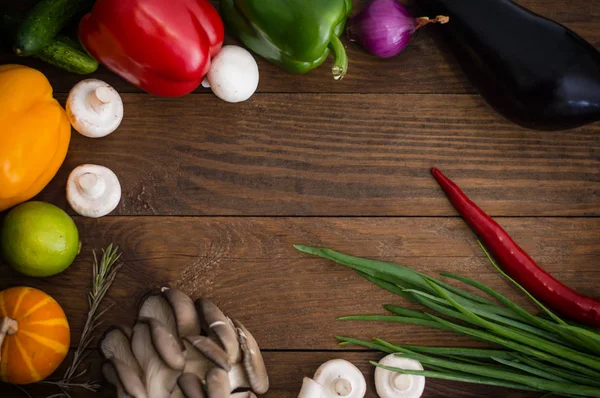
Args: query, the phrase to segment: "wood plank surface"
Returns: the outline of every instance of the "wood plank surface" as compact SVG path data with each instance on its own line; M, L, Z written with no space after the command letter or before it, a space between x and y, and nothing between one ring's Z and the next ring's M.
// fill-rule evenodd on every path
M271 350L337 350L335 334L367 338L376 336L410 344L446 345L475 344L472 340L437 330L393 324L335 321L342 315L383 313L382 304L409 305L406 301L372 285L347 268L297 252L291 245L300 244L328 247L345 253L400 263L430 275L445 271L473 277L495 288L524 305L528 303L521 293L514 291L486 261L477 245L475 237L459 218L268 218L108 217L97 221L77 217L76 221L81 232L83 247L81 256L64 274L42 279L22 277L7 267L0 267L0 287L18 283L37 287L58 298L69 317L72 328L72 343L78 341L87 309L85 296L90 284L91 250L102 248L112 241L122 248L125 265L107 300L115 305L106 318L106 324L133 324L138 303L148 291L165 286L178 287L194 298L210 297L227 313L243 322L256 337L263 348ZM600 256L600 218L508 218L500 221L522 246L550 272L569 285L585 294L597 295L600 282L596 259Z
M405 301L375 287L344 267L299 253L291 247L294 242L326 247L379 260L399 262L432 276L444 270L476 278L528 308L528 302L496 273L483 257L472 234L462 221L454 218L356 218L148 217L109 217L94 221L77 217L76 221L83 237L83 248L80 257L65 273L51 278L39 279L22 277L6 267L0 267L0 286L23 284L40 288L57 298L63 306L71 322L73 347L79 338L86 311L85 293L89 289L91 250L113 242L121 244L125 264L107 299L115 307L106 315L104 325L133 323L139 299L149 290L163 286L177 286L192 296L212 298L227 314L240 319L252 332L263 349L273 382L268 398L296 397L303 375L310 375L323 361L339 357L351 360L361 367L369 381L373 370L367 361L382 358L380 353L347 351L358 347L339 348L332 336L345 335L368 339L377 336L399 343L439 346L481 346L471 340L451 333L407 325L335 321L337 317L350 314L383 313L381 305L388 303L407 305ZM596 218L502 218L501 223L530 254L561 280L582 292L594 295L600 282L596 261L599 255L600 220ZM534 395L506 390L429 380L426 397L479 397L484 393L492 397L526 397ZM99 358L92 356L93 362L87 380L99 378ZM0 385L7 397L19 397L19 391ZM45 391L48 396L49 386L34 387L32 391ZM111 390L105 390L99 397L111 396ZM376 397L372 390L366 397Z
M114 215L258 215L447 216L456 214L429 173L429 167L438 166L488 212L494 216L597 215L600 209L600 123L567 132L538 132L518 128L493 113L479 97L474 95L324 94L262 94L243 104L227 104L213 96L193 95L175 99L158 98L142 94L124 94L125 117L120 128L110 136L97 140L86 138L74 133L67 159L56 177L39 198L64 205L66 180L71 170L82 163L94 163L108 166L117 173L123 188L123 198Z
M92 251L113 242L122 247L124 266L105 303L115 305L105 316L104 325L133 323L139 301L149 290L164 286L178 287L195 298L210 297L228 314L241 320L259 340L273 385L266 398L297 398L303 376L311 376L321 363L334 358L348 358L364 372L370 387L366 398L375 398L372 361L383 355L357 347L338 347L334 334L367 339L376 336L400 343L440 346L482 346L477 342L452 333L408 325L339 321L335 318L351 314L383 314L382 304L415 306L372 285L345 267L299 253L291 246L296 243L329 247L349 254L401 263L432 276L444 270L476 278L533 311L533 307L486 262L471 231L457 215L429 173L429 167L438 166L490 214L548 271L579 292L598 297L600 282L600 123L566 132L539 132L522 129L502 119L479 97L440 40L444 26L431 26L417 34L405 52L391 59L379 60L344 38L351 66L342 82L331 79L330 61L306 75L290 75L257 57L261 73L258 91L248 103L226 104L201 87L183 98L161 98L143 93L102 67L90 76L104 80L122 92L126 115L118 132L99 140L87 139L73 131L69 153L57 176L36 199L51 202L74 214L65 201L65 184L71 169L83 163L103 164L114 170L122 182L123 198L113 214L97 220L75 216L84 248L74 264L61 275L43 279L24 277L0 262L0 289L20 284L40 288L56 298L65 309L72 328L72 347L78 342L87 310L86 294L90 286ZM519 4L567 26L600 49L600 0L517 0ZM538 394L428 379L425 398L534 397ZM0 63L23 63L45 72L62 104L72 86L83 78L29 58L22 58L0 49ZM100 354L92 348L87 379L100 379ZM49 385L36 385L25 388L33 398L45 398L57 391ZM0 0L0 10L29 7L36 0ZM97 394L74 390L72 398L104 398L116 395L107 387ZM0 383L0 398L27 397L13 387ZM406 2L418 16L414 0ZM63 374L66 363L52 376ZM355 0L356 10L364 0Z
M271 387L268 393L261 397L270 398L296 398L301 387L303 376L311 377L319 366L326 361L337 358L349 360L362 371L366 379L368 388L366 398L377 398L374 386L374 368L368 361L377 361L382 358L382 354L370 352L366 353L346 352L269 352L262 353L269 373ZM491 390L486 387L431 379L427 379L425 392L422 398L455 398L459 396L463 398L479 398L485 395L490 398L529 398L537 396L535 394L512 390L499 388ZM24 388L35 398L43 398L57 391L51 386L37 385ZM2 398L28 398L25 394L14 387L0 384L0 391ZM91 375L99 375L102 360L99 353L95 352L90 356L89 367ZM114 391L109 385L104 385L98 394L89 394L88 396L96 398L107 398L115 396ZM73 398L83 396L81 389L73 389ZM62 374L59 368L57 379Z
M432 31L443 32L443 27L434 26L425 29L415 36L410 46L401 54L391 59L379 59L366 53L356 44L344 40L349 59L349 72L342 81L335 81L331 76L331 60L326 61L321 67L304 75L287 74L275 66L257 57L260 73L259 92L320 93L327 92L344 93L448 93L452 94L471 93L475 91L459 68L453 57L436 45L440 42L432 39ZM600 0L578 1L542 0L520 0L519 3L532 10L566 25L597 47L600 47L600 31L594 22L600 20ZM74 84L80 80L81 76L66 73L33 59L25 59L5 51L0 56L0 64L9 63L21 63L39 68L47 74L56 91L60 93L67 93ZM90 76L107 81L121 92L138 92L140 91L102 67ZM20 6L11 0L0 0L0 11L2 5L12 8ZM419 15L413 1L408 2L415 15ZM209 94L209 90L200 87L195 91ZM355 0L356 10L365 0ZM227 43L238 43L229 37Z

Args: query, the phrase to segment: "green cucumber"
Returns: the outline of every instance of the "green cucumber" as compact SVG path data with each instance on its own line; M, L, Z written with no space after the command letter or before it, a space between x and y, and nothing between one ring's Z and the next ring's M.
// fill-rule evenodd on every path
M82 74L88 74L97 70L98 66L98 62L86 53L76 48L71 44L72 40L66 36L58 35L51 43L32 55L34 57L65 70L73 73Z
M51 40L49 44L31 55L31 56L73 73L82 74L88 74L94 72L98 67L98 62L84 51L78 42L66 36L60 35ZM0 15L0 44L4 47L10 48L14 41L16 31L23 20L23 16L15 13L4 13Z
M52 40L65 25L72 19L81 15L92 8L95 0L41 0L29 11L17 31L15 39L14 50L16 54L25 56L32 55L51 43Z

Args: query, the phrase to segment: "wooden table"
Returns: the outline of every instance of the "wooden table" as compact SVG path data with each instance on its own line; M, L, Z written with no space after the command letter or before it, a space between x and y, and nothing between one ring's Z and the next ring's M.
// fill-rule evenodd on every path
M350 70L343 82L332 80L327 64L305 76L290 75L259 59L260 89L247 103L223 103L204 88L182 98L161 98L145 94L103 69L92 75L113 84L122 94L126 115L118 131L103 139L87 139L74 132L68 156L58 174L37 199L52 202L73 213L65 202L65 182L72 168L84 163L104 164L116 172L124 188L121 203L111 215L97 220L75 216L84 248L76 261L64 274L43 280L24 277L7 267L0 268L0 288L24 284L42 289L62 303L71 324L73 348L79 339L86 313L86 293L90 286L92 252L114 242L121 247L125 264L106 301L115 305L105 317L105 324L132 324L140 298L149 290L165 286L177 287L194 297L209 297L227 313L245 323L263 349L271 379L269 398L295 398L305 375L310 377L322 362L336 357L351 360L365 372L369 385L368 398L375 397L369 360L378 360L382 354L354 347L338 348L334 335L387 338L394 342L442 346L474 346L472 340L450 333L405 325L335 321L337 317L350 314L383 313L383 303L408 303L371 285L346 268L300 254L291 245L296 243L325 246L356 255L398 262L428 274L449 271L477 278L527 306L527 302L496 273L483 257L471 232L453 209L429 173L429 167L438 166L508 230L528 252L559 279L586 294L596 295L600 286L600 219L600 123L567 132L544 133L522 129L503 120L475 93L450 55L442 52L426 31L422 32L402 55L389 60L377 60L348 42ZM600 0L521 0L521 4L569 26L600 48ZM532 397L536 394L432 380L428 380L425 397ZM19 59L5 52L0 57L0 64L18 62L41 69L49 77L60 102L80 78L31 59ZM93 350L88 378L99 378L100 356ZM51 386L27 388L37 398L56 392ZM107 388L99 395L74 390L73 397L109 397L113 391ZM1 397L25 397L17 389L3 384Z

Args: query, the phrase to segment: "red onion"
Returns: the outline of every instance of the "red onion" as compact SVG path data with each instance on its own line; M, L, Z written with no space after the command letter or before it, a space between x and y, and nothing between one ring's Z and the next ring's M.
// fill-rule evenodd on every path
M396 0L372 0L359 14L349 20L346 31L348 38L361 44L368 52L379 57L386 58L397 55L407 47L413 34L420 28L430 23L448 23L449 17L439 16L434 19L430 19L426 17L414 19L407 8Z

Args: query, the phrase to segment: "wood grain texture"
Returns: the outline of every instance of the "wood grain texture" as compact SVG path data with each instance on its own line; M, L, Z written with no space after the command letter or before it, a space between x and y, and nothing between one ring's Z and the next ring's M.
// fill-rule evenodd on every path
M271 387L268 393L261 397L268 398L296 398L301 387L303 376L311 377L319 366L326 361L336 358L342 358L350 361L362 371L366 379L368 388L366 398L377 398L374 386L374 368L368 361L377 361L384 356L378 353L371 353L341 352L337 353L317 352L263 352L270 379ZM500 388L492 389L482 386L428 379L426 383L426 388L423 398L479 398L485 396L491 398L529 398L539 396L535 394ZM79 390L73 390L72 398L115 398L114 390L105 383L99 394L92 394ZM102 361L99 353L95 352L90 355L89 364L90 368L88 377L93 380L101 380L100 368ZM35 398L43 398L57 391L52 387L39 385L25 387L27 391ZM0 393L3 398L28 398L16 388L0 383ZM62 374L59 368L58 375Z
M439 41L434 41L431 35L432 31L443 32L443 27L434 26L419 32L405 51L391 59L379 59L363 51L357 44L344 40L349 59L349 71L343 81L334 81L330 71L332 61L328 60L321 67L304 75L288 74L277 67L257 57L261 76L258 91L270 93L275 92L294 92L317 93L325 92L346 93L441 93L459 94L475 92L451 55L438 47ZM600 31L594 24L600 17L600 0L572 0L568 2L556 0L520 0L519 3L532 10L566 25L600 49ZM0 64L9 63L21 63L35 67L46 73L57 92L67 93L75 83L81 80L81 76L66 73L54 67L33 59L21 58L7 51L0 52ZM90 76L104 80L111 84L121 92L139 92L138 89L101 67L98 71ZM11 0L0 0L0 8L23 8L22 2L16 3ZM407 4L415 14L419 15L413 0ZM199 87L196 92L210 94L209 90ZM355 0L356 10L365 0ZM235 39L228 38L226 43L239 44Z
M39 198L64 205L66 180L72 169L85 162L106 165L116 172L122 183L123 197L115 215L260 215L445 216L456 214L429 172L430 167L437 166L454 180L486 211L495 216L567 216L598 215L600 208L600 123L567 132L547 133L520 129L500 118L477 96L470 95L318 94L262 94L243 104L227 104L212 96L194 95L177 99L158 98L142 94L124 94L125 117L118 131L102 139L88 139L74 132L67 159L56 177Z
M105 325L134 323L139 300L149 291L164 286L179 287L193 298L210 297L230 316L240 319L253 333L263 348L271 350L338 350L334 336L341 335L369 338L376 336L410 344L445 345L474 345L469 339L437 330L394 324L336 321L342 315L383 313L382 304L409 305L406 301L376 287L344 267L297 252L291 245L302 244L328 247L346 253L400 263L431 275L446 271L473 277L526 305L528 300L509 286L484 259L473 235L461 220L441 218L251 218L109 217L98 220L76 219L83 241L82 255L66 272L56 277L40 279L22 277L8 267L0 267L0 287L4 288L17 283L37 287L60 300L71 323L73 346L78 340L87 309L85 296L90 284L91 251L113 242L122 247L125 264L107 300L115 305L106 318ZM513 218L500 220L510 234L541 264L558 278L584 294L596 295L600 279L596 262L600 252L600 218L531 219Z
M413 305L370 284L345 267L299 253L291 246L296 243L329 247L346 253L403 264L431 275L448 271L476 278L532 310L526 299L496 273L483 256L472 233L457 215L429 173L430 166L439 167L500 223L545 268L562 281L585 294L598 296L600 245L600 123L567 132L547 133L524 130L503 120L482 101L438 38L444 27L432 26L419 33L405 52L391 60L376 59L345 39L350 61L349 75L341 82L332 80L328 62L306 75L291 75L258 58L261 76L258 92L248 103L225 104L202 88L184 98L170 99L148 96L103 68L89 77L104 79L124 94L125 118L118 132L100 140L87 139L74 132L67 159L54 180L38 197L69 210L63 194L68 173L81 163L104 164L117 172L123 187L122 201L112 216L96 220L75 217L83 244L81 255L65 273L47 279L27 278L0 264L0 289L16 285L36 286L55 297L64 307L72 327L72 346L79 340L87 310L86 294L90 287L92 251L113 242L122 247L125 264L105 304L114 304L103 324L132 324L140 298L151 289L175 285L195 298L208 297L249 328L262 346L273 386L266 398L296 398L304 376L311 376L321 363L333 358L348 358L364 372L369 384L368 398L374 398L372 361L383 355L356 347L338 347L333 336L382 337L393 342L439 346L478 346L482 344L451 333L407 325L335 321L338 316L353 314L382 314L382 304ZM518 0L521 5L568 26L600 49L600 0ZM536 394L428 379L425 397L472 398L488 397L529 398ZM47 75L63 105L69 89L83 78L31 59L0 51L0 64L18 62L38 68ZM92 349L88 379L100 379L101 357ZM0 0L0 10L28 7L35 0ZM26 387L33 398L46 397L57 390L40 385ZM102 398L116 395L107 387L97 395L74 390L73 398ZM0 398L26 397L11 386L0 384Z

